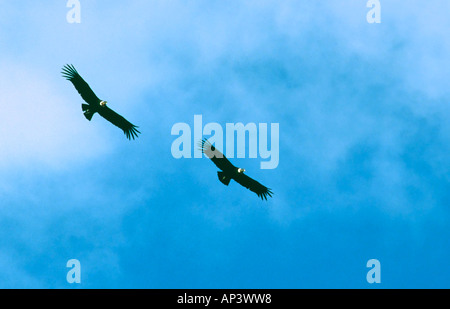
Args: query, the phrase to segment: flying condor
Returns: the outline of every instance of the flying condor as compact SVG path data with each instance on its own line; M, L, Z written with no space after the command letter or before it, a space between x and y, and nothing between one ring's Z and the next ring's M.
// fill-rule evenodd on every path
M203 139L199 144L199 146L204 154L213 161L213 162L221 171L218 172L218 177L221 182L226 185L230 183L231 179L233 179L238 183L248 189L256 193L261 199L266 200L268 196L272 197L273 192L268 188L251 178L244 174L245 169L235 167L230 161L207 140Z
M107 101L101 100L95 94L90 87L78 73L73 65L65 65L62 70L62 74L67 80L71 81L78 92L87 104L82 104L82 110L86 118L90 121L95 113L97 113L104 118L116 126L122 129L128 139L135 139L141 132L137 129L138 127L134 125L118 114L107 106Z

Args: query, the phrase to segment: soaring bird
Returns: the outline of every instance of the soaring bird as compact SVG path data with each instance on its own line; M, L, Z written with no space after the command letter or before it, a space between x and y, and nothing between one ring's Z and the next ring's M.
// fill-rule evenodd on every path
M206 139L204 139L198 144L204 154L213 161L213 163L222 171L218 171L218 177L221 182L226 185L230 183L231 179L233 179L238 183L248 189L254 192L262 199L267 201L267 196L272 197L273 192L270 189L244 174L245 169L235 167L231 162Z
M62 70L62 74L67 80L71 81L78 92L87 104L82 104L82 110L86 118L90 121L95 113L99 113L104 118L116 126L122 129L128 139L135 139L141 132L137 129L138 127L134 125L118 114L107 106L107 101L101 100L95 94L90 87L79 74L73 65L65 65Z

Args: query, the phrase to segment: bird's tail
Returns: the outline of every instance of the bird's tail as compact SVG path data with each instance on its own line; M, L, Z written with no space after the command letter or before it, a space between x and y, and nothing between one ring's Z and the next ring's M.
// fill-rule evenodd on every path
M218 172L218 177L219 179L223 184L228 186L231 180L232 179L223 172Z
M92 118L95 112L94 112L91 110L89 105L87 104L82 104L82 109L85 117L87 118L90 122Z

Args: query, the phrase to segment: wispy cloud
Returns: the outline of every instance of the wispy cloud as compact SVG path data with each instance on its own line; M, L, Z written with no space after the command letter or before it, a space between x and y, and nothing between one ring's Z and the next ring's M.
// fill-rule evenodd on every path
M47 74L13 62L1 64L2 72L0 79L0 91L2 95L2 111L0 115L1 129L0 142L2 146L0 152L0 160L2 169L19 167L26 168L42 164L51 168L55 168L78 162L107 153L109 148L101 137L100 132L93 130L83 122L79 101L65 95L52 81L47 78ZM76 104L69 104L76 100Z

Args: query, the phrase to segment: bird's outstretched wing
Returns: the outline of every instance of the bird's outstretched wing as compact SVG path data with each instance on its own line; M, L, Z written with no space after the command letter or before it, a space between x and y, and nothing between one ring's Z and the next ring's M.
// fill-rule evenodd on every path
M67 80L71 81L78 92L85 101L90 104L97 104L101 101L95 94L90 87L78 73L73 65L65 65L62 70L62 74Z
M233 179L240 184L253 192L254 192L262 199L263 199L267 200L267 196L272 197L273 192L270 189L251 178L243 173L241 173L234 177Z
M142 133L136 128L138 128L123 117L105 105L104 107L99 108L98 113L104 118L116 126L123 130L125 134L128 139L132 139L134 140L137 136L138 138L138 133Z
M216 166L223 171L227 171L230 170L230 171L235 168L233 164L226 158L224 154L217 150L207 139L203 139L202 141L198 143L198 145L202 151L202 153L206 154L207 157L211 159Z

